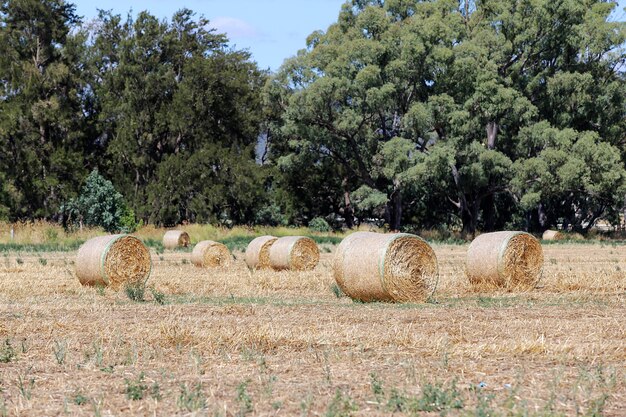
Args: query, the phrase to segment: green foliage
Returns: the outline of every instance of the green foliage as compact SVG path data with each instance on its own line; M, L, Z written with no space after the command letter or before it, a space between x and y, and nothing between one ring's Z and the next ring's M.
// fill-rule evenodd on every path
M311 230L315 232L326 233L331 231L331 227L325 219L320 217L316 217L310 221L308 226L310 230Z
M188 384L182 384L180 388L180 393L177 402L180 408L187 411L192 412L202 409L206 408L206 399L204 394L202 391L202 387L200 383L197 383L191 388L186 385Z
M124 290L127 296L131 301L140 302L145 302L145 284L138 282L136 283L129 283L125 285Z
M358 412L358 407L351 397L347 394L342 393L338 388L332 400L329 404L327 410L325 414L326 417L348 417L353 415L357 410Z
M325 201L337 214L353 209L359 218L373 218L398 230L407 221L423 229L444 226L460 228L466 233L510 227L540 230L559 222L584 230L600 216L617 222L616 210L623 204L625 178L623 138L626 133L626 89L621 71L626 24L608 19L615 5L596 0L587 5L541 0L519 6L519 1L466 2L467 8L446 0L365 2L353 0L344 5L336 23L309 36L306 48L284 63L265 88L264 97L269 116L270 159L288 175L303 173L310 201ZM551 139L570 135L569 145ZM317 171L333 181L316 181ZM282 183L296 195L297 185Z
M101 227L110 232L129 232L135 230L136 224L132 211L127 208L121 194L116 191L112 183L100 175L97 170L93 170L88 176L78 198L69 201L61 208L65 218L64 222L67 227L75 227L81 225Z
M254 410L253 405L252 399L247 391L248 381L244 381L237 386L237 391L236 400L239 405L240 409L236 416L244 416L250 413Z
M143 399L146 391L148 388L144 380L145 376L142 371L136 380L125 379L126 388L125 389L125 393L127 398L134 401Z
M0 363L8 363L16 359L17 356L15 351L9 339L5 339L5 341L3 345L0 349Z

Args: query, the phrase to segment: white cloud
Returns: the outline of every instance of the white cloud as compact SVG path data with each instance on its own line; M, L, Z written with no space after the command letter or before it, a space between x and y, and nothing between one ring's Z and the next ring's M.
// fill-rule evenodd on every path
M227 34L231 38L256 38L261 36L260 32L255 27L243 20L232 17L218 17L210 20L210 25L215 28L218 32Z

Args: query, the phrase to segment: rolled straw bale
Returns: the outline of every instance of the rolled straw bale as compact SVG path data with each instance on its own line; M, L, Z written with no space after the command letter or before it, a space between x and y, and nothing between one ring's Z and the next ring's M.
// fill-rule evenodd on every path
M384 234L369 232L356 232L346 237L337 248L333 262L333 274L338 285L347 296L363 302L376 301L417 302L425 300L434 293L438 280L438 266L436 256L431 246L418 236L404 233Z
M319 248L313 239L302 236L289 236L280 238L273 243L269 251L269 258L271 267L276 270L310 270L315 268L319 262L320 256Z
M466 274L471 284L476 287L493 288L504 288L510 290L520 289L521 290L533 288L539 281L543 267L543 254L541 245L536 238L525 232L506 231L485 234L478 236L471 244L467 252L466 265Z
M222 267L229 267L232 262L232 257L228 248L222 243L206 240L207 241L202 241L195 245L191 257L192 263L199 267L211 268Z
M124 234L117 234L93 238L84 243L79 249L76 260L76 273L81 285L102 286L107 286L117 290L125 284L145 284L151 272L151 259L149 250L139 239L133 236Z
M545 240L549 241L556 240L561 240L565 238L564 234L558 231L552 230L546 230L543 234L542 239Z
M246 248L245 259L247 266L251 269L263 269L270 268L269 252L271 247L278 238L273 236L261 236L252 240Z
M163 244L164 248L169 249L175 249L179 247L188 247L190 243L190 239L189 234L181 230L170 230L165 233L163 237Z

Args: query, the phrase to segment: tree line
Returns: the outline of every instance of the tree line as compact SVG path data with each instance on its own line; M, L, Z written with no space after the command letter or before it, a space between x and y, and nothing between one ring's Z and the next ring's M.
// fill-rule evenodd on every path
M626 144L625 23L612 20L614 2L595 0L349 0L343 5L334 24L302 41L305 46L273 73L259 68L247 51L232 49L226 36L211 29L209 21L184 8L165 21L145 12L123 16L105 10L88 22L78 16L74 5L61 0L17 0L0 2L0 220L46 219L65 222L78 206L86 177L95 170L113 184L134 217L147 223L171 225L187 221L232 224L305 224L323 218L334 227L351 226L360 221L382 222L394 229L452 228L468 233L506 228L539 231L558 225L585 233L599 218L618 224L626 193Z

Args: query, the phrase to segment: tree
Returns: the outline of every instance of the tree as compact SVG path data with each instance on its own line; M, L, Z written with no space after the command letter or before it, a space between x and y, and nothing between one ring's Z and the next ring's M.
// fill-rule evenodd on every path
M0 2L0 169L12 191L5 194L13 219L39 217L50 218L56 214L62 201L74 194L84 171L83 159L85 140L82 129L83 115L80 96L83 86L78 76L77 50L79 42L70 34L71 29L80 22L74 6L61 0L17 0Z
M66 227L84 226L101 227L108 232L131 232L135 229L134 215L127 207L121 194L116 191L112 183L100 175L96 169L87 177L78 197L67 202L61 209L64 216L63 222Z
M602 205L616 203L606 195L607 183L620 189L623 167L614 161L602 164L600 157L582 157L583 153L606 156L624 146L625 129L624 80L619 71L625 56L621 48L626 38L625 24L607 20L615 4L602 1L488 0L472 3L447 0L419 1L352 1L344 5L337 21L324 32L314 32L307 40L307 48L285 63L266 88L266 103L273 103L271 135L275 161L296 154L322 164L328 159L341 168L348 190L336 189L335 194L349 193L360 211L381 214L393 229L399 229L404 217L425 225L428 221L425 206L436 212L440 222L457 223L447 215L452 214L462 226L463 233L473 235L477 229L490 230L506 226L514 218L531 217L528 197L520 203L529 189L522 184L529 171L522 168L526 159L538 158L549 144L528 147L520 144L527 129L544 122L556 129L577 131L572 146L582 139L580 160L592 165L589 182L576 188L580 197L567 199L563 193L542 193L545 203L562 211L554 219L582 210L581 218L593 219L600 212L592 195L598 187L603 188ZM599 185L607 175L615 179ZM595 203L582 205L590 197Z
M261 123L260 91L266 77L250 59L248 52L228 50L226 37L209 29L209 22L203 18L194 20L192 11L184 9L175 14L170 22L159 20L146 12L140 12L135 20L130 17L123 23L120 16L102 11L93 36L93 83L100 111L101 144L110 162L101 168L109 172L114 182L131 203L140 218L151 222L171 224L183 221L207 221L219 218L233 222L250 222L259 199L260 169L255 165L254 150Z

